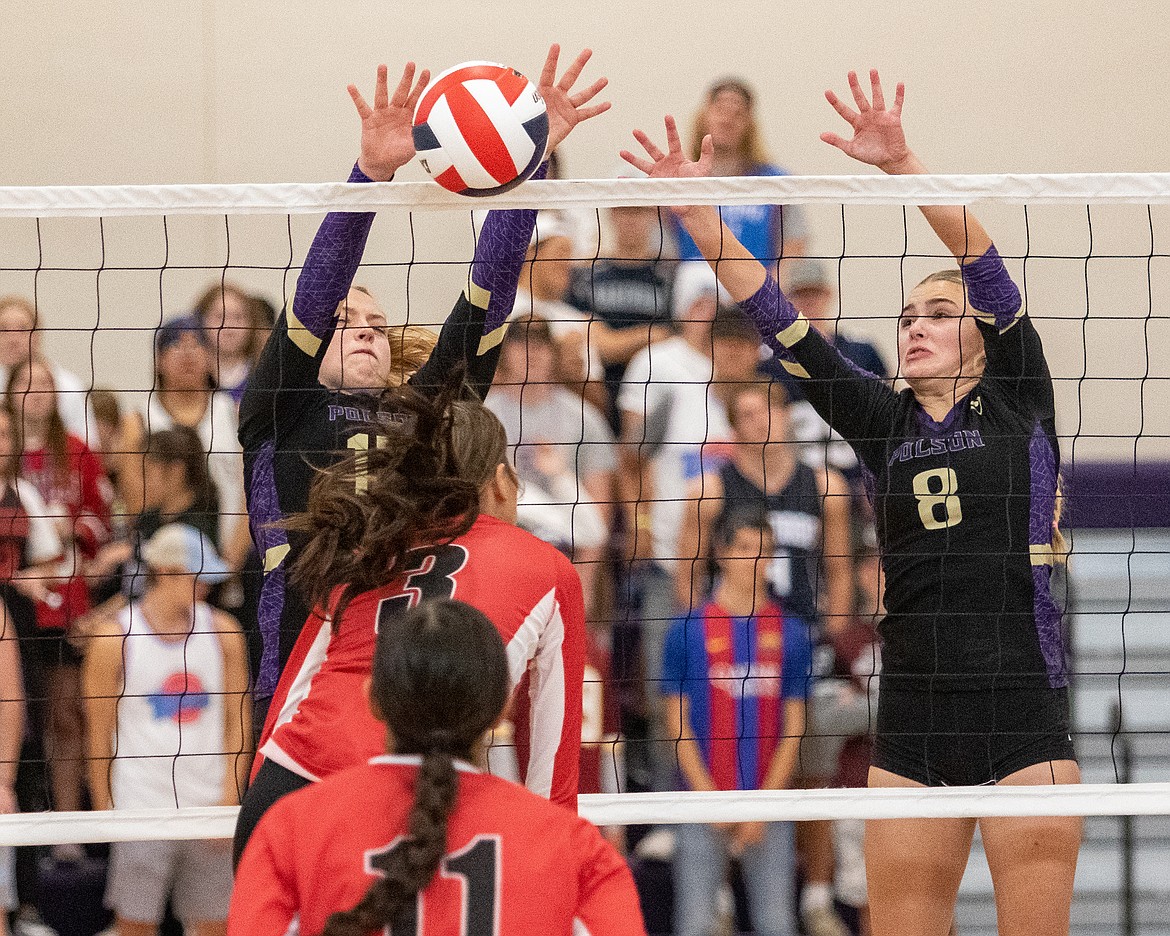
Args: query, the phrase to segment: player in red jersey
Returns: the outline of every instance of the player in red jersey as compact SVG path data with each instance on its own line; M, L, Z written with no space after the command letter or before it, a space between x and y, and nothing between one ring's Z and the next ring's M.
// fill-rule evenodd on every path
M237 856L262 813L283 794L374 757L384 749L384 728L370 715L362 686L370 671L376 631L423 599L460 598L488 614L506 643L512 687L529 673L531 747L525 779L529 789L575 810L582 713L584 610L580 581L567 557L515 525L517 488L515 472L507 460L505 431L497 418L476 400L430 399L409 387L393 391L397 411L408 414L414 429L388 430L374 448L323 473L314 486L307 513L296 522L313 534L293 569L319 611L308 619L278 685L258 751L263 758L243 803L236 836Z
M458 601L435 600L387 618L378 631L368 701L382 721L389 753L285 797L264 816L243 856L229 913L228 936L361 936L373 932L475 936L547 934L610 936L644 936L645 931L632 876L620 856L590 823L512 783L480 772L472 764L483 757L485 735L501 717L512 687L512 660L491 622L475 608Z

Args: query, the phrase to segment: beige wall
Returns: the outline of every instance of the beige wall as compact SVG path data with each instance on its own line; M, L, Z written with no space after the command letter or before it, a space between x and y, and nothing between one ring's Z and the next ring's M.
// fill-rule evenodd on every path
M579 5L506 2L407 4L336 2L176 3L50 0L8 6L0 41L3 135L0 184L316 181L343 178L356 153L357 126L344 86L354 80L368 90L379 60L397 68L409 55L436 70L473 57L502 60L534 73L548 41L597 50L591 73L609 75L614 111L577 133L564 151L572 175L609 175L632 126L655 128L666 110L686 118L710 78L733 71L759 88L766 139L777 160L799 173L848 173L855 167L817 138L838 121L821 96L825 87L843 88L845 70L875 64L908 84L906 124L917 150L932 167L951 172L1155 171L1167 168L1170 138L1160 98L1170 26L1160 3L1080 6L1048 0L984 0L979 4L683 2L672 8L601 0ZM1150 253L1150 222L1143 208L1094 209L1092 262L1085 210L1033 209L1002 209L985 213L1005 253L1069 257L1028 263L1029 306L1042 325L1060 392L1062 433L1077 434L1076 456L1132 454L1169 453L1164 436L1170 436L1170 261L1115 259L1101 255ZM190 220L146 221L0 222L0 291L35 291L50 327L49 350L98 384L149 386L149 326L184 308L224 263L265 269L234 270L229 276L279 299L291 281L284 268L301 260L316 220L272 218L230 219L230 246L223 219ZM845 212L844 312L862 332L888 345L904 284L938 262L901 259L903 227L899 209L854 209ZM417 321L439 321L459 286L459 267L414 266L407 291L404 268L391 266L363 273L389 306ZM415 219L420 257L460 260L471 254L470 224L445 214ZM406 260L411 237L404 217L380 218L368 258L391 264ZM842 253L841 212L816 210L813 251ZM910 218L910 253L937 252L920 219ZM1170 237L1170 211L1154 210L1155 249Z

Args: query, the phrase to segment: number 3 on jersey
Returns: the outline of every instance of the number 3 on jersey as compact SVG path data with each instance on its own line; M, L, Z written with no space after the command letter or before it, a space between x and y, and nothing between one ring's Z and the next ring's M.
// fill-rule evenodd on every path
M376 631L384 621L416 606L424 600L448 599L453 598L456 590L456 576L465 566L468 560L468 551L464 546L456 544L443 544L414 550L407 554L406 563L408 567L400 593L382 599L378 605Z
M500 838L495 835L477 835L467 846L443 858L430 889L437 891L434 898L443 903L456 896L446 886L450 882L458 884L460 893L458 911L461 922L459 929L443 929L459 936L496 936L499 928L500 878ZM450 917L448 907L436 908L428 914L424 906L424 895L421 891L414 907L387 931L391 936L419 936L419 919ZM394 851L403 845L404 839L400 837L380 851L367 852L365 857L366 871L370 874L386 874Z
M919 473L912 479L913 491L917 499L920 518L925 528L932 531L944 529L956 526L962 521L961 503L957 495L958 481L954 469L949 467L927 470Z

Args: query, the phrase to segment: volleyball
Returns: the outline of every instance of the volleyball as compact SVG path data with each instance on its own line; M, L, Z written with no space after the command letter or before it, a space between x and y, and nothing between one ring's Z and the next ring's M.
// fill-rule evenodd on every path
M523 75L510 67L488 62L466 62L439 74L420 98L413 119L413 140L421 165L434 180L451 191L468 196L485 196L506 192L535 173L545 152L548 133L548 119L544 101L535 86Z

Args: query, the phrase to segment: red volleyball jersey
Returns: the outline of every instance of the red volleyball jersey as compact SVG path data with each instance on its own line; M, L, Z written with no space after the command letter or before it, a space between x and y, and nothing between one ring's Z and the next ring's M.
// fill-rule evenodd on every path
M405 574L387 586L358 595L345 610L336 628L316 615L310 617L283 672L271 705L259 753L306 779L317 780L369 760L385 750L385 726L371 715L363 684L370 673L378 620L432 598L455 598L475 606L493 621L506 644L512 686L529 674L531 748L527 763L526 784L531 791L575 809L581 732L585 626L580 578L565 555L514 525L482 514L467 533L449 543L415 549L408 557Z
M634 880L625 862L590 823L512 783L461 765L456 806L449 820L446 855L432 881L418 894L413 935L459 934L466 936L589 934L593 936L645 936ZM229 912L228 936L285 936L290 933L320 934L330 913L354 907L366 893L387 856L405 837L419 758L384 756L283 797L265 814L243 853Z

